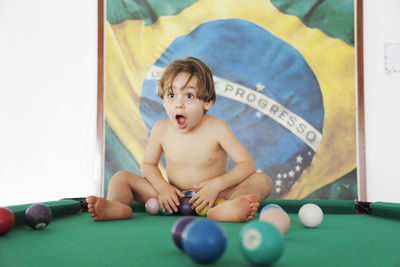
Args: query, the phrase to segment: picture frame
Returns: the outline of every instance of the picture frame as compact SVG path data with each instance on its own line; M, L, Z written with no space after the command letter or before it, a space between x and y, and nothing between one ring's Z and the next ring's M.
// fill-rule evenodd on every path
M356 86L356 109L357 125L356 129L357 147L357 168L357 199L362 201L366 200L366 177L365 154L365 133L364 110L364 98L363 59L363 0L354 0L355 20L355 36L355 59L356 74L355 78ZM105 175L104 167L105 163L105 138L106 132L105 109L104 111L105 101L104 97L106 88L105 87L105 46L105 12L104 7L105 1L98 0L99 6L98 52L98 112L97 123L98 127L97 134L98 149L102 164L102 172L104 177ZM107 178L105 177L103 187L103 193L107 192Z

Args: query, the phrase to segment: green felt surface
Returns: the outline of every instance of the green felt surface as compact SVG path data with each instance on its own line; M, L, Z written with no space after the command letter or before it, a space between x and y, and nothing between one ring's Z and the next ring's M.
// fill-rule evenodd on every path
M171 227L181 216L151 216L143 212L137 212L128 220L103 222L93 222L88 213L78 213L54 219L46 230L36 231L24 225L18 226L6 235L0 238L0 266L138 266L203 266L194 262L173 244L171 233ZM285 237L285 250L282 256L275 266L400 266L400 246L398 246L400 221L370 215L342 214L325 214L323 222L317 229L308 229L303 227L299 221L296 213L290 213L291 229ZM239 250L239 232L245 223L220 223L227 233L227 248L223 256L211 266L250 266Z

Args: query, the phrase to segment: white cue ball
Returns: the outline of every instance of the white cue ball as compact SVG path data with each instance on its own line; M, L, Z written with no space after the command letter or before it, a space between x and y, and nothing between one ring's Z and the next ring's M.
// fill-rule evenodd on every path
M311 203L310 203L303 205L299 210L298 215L300 222L306 227L310 228L314 228L321 224L321 223L323 219L323 212L319 206Z
M158 200L155 198L151 198L145 202L145 208L146 212L152 215L158 214L159 212L160 206L159 208Z

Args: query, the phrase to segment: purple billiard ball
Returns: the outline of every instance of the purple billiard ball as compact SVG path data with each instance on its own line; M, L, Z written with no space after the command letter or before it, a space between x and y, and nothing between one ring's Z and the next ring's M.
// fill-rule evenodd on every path
M46 228L47 226L50 222L52 218L52 214L51 210L47 205L43 204L34 204L27 209L25 213L25 217L27 224L31 227L36 230L40 230Z
M192 204L190 203L189 202L190 198L185 198L187 197L180 199L179 212L180 215L193 215L195 214L195 210L192 208Z
M177 247L181 250L183 250L182 238L182 234L185 228L191 223L197 220L195 217L184 217L175 222L175 223L172 228L172 235L173 241Z

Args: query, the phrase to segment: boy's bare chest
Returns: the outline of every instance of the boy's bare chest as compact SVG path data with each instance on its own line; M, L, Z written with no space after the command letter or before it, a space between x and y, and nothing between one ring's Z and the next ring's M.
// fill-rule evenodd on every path
M209 165L224 158L225 153L223 151L216 140L210 136L181 136L177 138L172 138L168 140L163 145L164 154L166 159L169 164L178 165L182 164L199 166L200 165L204 166Z

